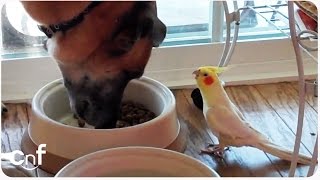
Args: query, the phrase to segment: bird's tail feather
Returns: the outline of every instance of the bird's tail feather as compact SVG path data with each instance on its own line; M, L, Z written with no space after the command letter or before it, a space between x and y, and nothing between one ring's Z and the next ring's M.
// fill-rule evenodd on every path
M256 149L257 148L265 152L278 157L285 160L290 161L292 160L293 151L291 151L289 150L272 143L268 141L264 141L256 145ZM311 159L313 159L309 156L301 154L299 154L298 159L298 163L302 164L306 164L307 165L311 164Z

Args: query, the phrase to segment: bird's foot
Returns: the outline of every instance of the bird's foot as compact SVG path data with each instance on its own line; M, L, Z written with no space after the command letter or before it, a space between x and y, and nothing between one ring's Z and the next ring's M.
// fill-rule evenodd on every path
M225 149L219 146L219 144L208 144L208 146L204 149L201 150L201 154L206 154L215 156L221 158L223 158L223 155L225 150L229 150L229 147L228 147Z

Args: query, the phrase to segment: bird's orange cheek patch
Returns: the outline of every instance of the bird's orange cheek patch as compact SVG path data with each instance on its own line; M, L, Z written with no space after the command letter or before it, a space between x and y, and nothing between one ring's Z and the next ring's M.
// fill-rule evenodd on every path
M206 77L204 80L204 83L207 85L211 85L214 81L214 79L213 78L209 76L210 77Z

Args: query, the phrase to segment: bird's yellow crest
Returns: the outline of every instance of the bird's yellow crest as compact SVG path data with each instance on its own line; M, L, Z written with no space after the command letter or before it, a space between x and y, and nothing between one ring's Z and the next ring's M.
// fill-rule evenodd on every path
M207 69L213 72L214 73L219 74L227 70L228 68L229 67L225 67L211 66L205 66L198 68L201 69Z

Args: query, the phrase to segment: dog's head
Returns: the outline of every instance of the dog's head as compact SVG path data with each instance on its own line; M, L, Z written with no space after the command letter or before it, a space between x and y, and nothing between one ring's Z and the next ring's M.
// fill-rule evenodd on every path
M65 85L67 89L72 110L80 118L97 128L114 128L117 120L120 114L120 105L124 90L130 80L134 78L139 78L144 72L145 67L148 61L153 47L158 47L165 37L166 33L166 26L158 19L156 5L154 1L136 1L122 1L117 2L104 2L91 11L80 24L65 32L57 33L47 41L46 45L49 53L55 58L62 73Z

